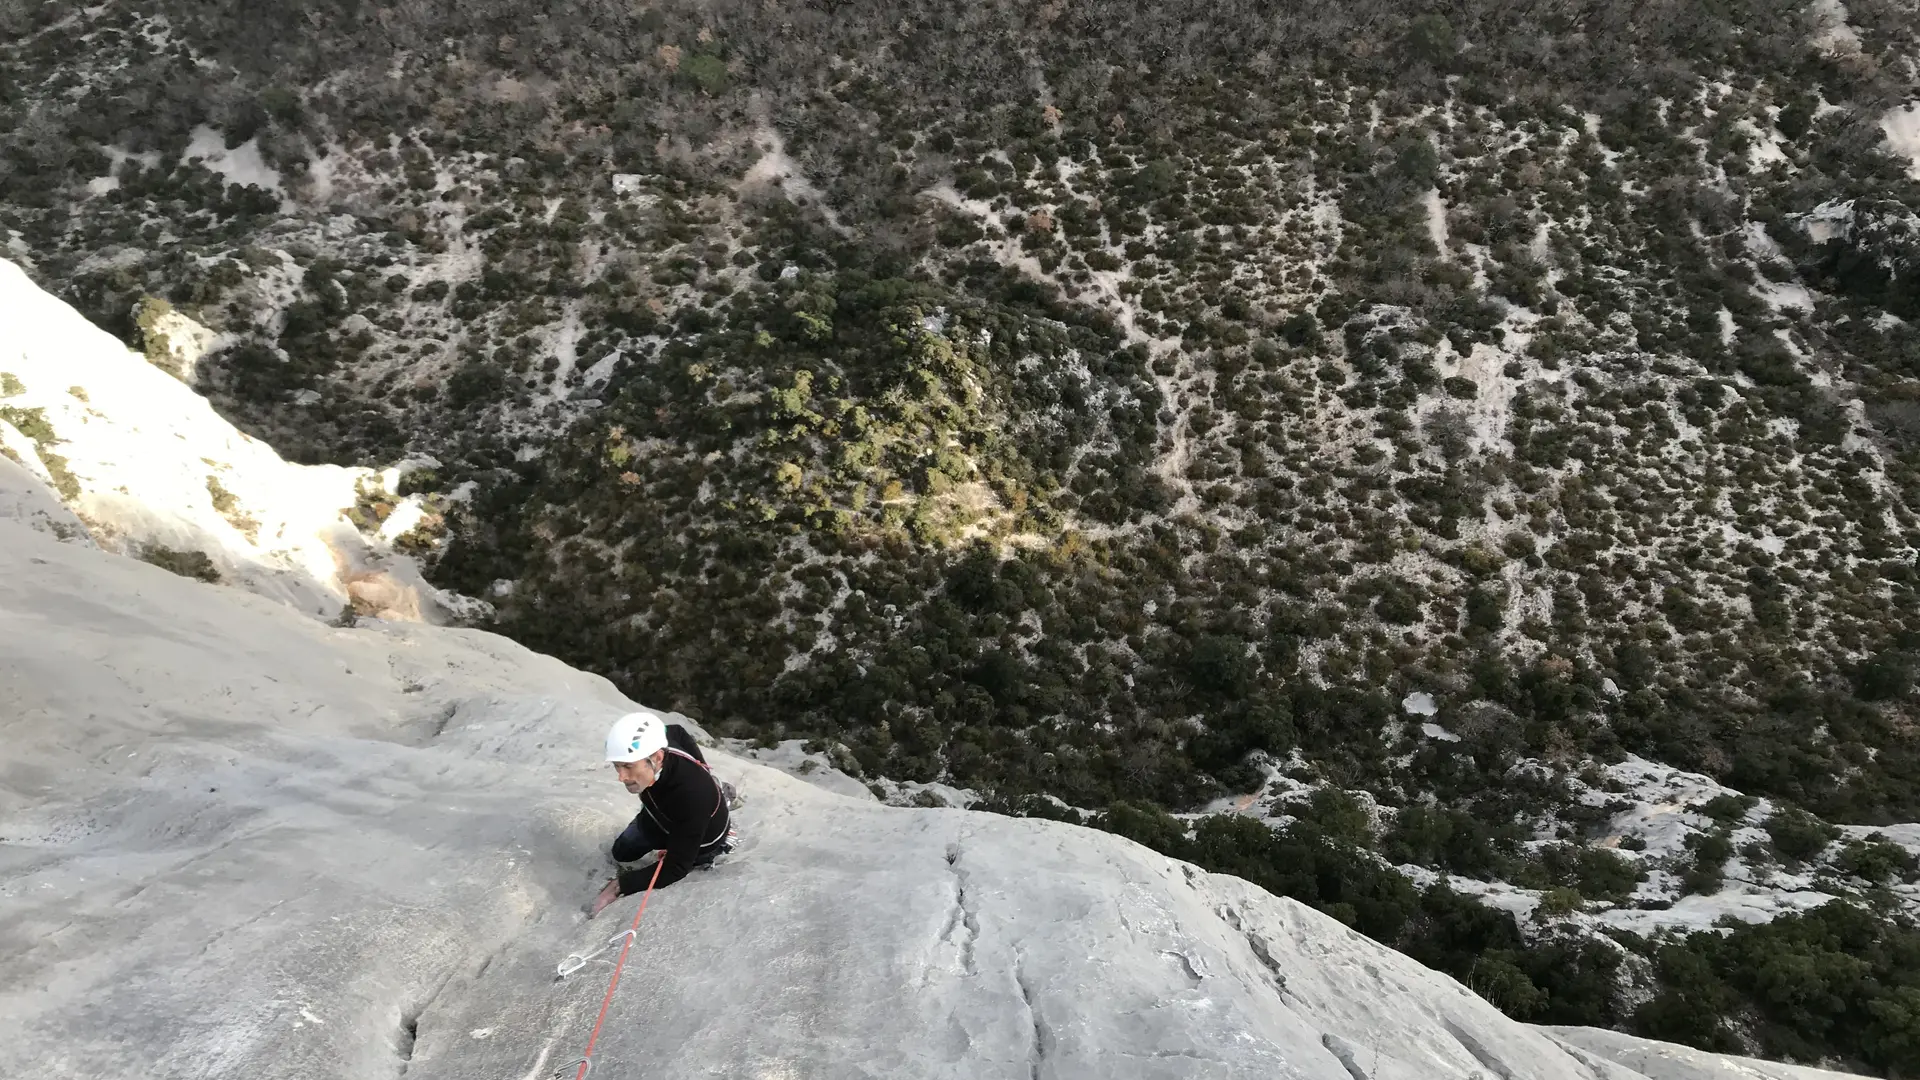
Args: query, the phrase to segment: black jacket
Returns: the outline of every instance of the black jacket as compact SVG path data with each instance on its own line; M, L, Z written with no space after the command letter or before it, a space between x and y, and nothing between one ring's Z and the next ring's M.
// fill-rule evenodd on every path
M725 839L729 824L728 806L718 782L705 766L703 753L684 727L670 724L666 728L669 748L657 780L640 794L642 811L613 846L613 857L620 862L638 859L649 849L665 850L655 887L670 886L696 867L705 848L711 848ZM652 867L620 873L623 895L643 890L654 876Z

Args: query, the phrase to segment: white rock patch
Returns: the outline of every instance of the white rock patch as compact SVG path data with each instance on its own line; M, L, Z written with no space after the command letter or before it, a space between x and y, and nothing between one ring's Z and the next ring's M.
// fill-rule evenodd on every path
M1920 101L1890 111L1881 119L1881 125L1891 150L1908 159L1911 164L1908 175L1920 180Z
M183 156L184 161L198 159L210 170L243 187L255 186L278 195L284 192L279 172L266 163L259 150L257 138L249 139L238 147L228 149L220 132L210 127L202 126L195 129L190 143Z

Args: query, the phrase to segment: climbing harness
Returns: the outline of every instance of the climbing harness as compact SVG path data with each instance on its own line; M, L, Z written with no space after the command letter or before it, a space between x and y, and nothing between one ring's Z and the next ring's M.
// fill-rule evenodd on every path
M579 1067L573 1080L586 1080L593 1065L591 1057L627 957L664 862L664 857L656 862L652 878L629 928L609 941L608 945L585 956L571 955L559 965L559 977L563 978L585 966L591 958L610 948L614 942L622 942L620 953L585 1050L580 1058L567 1062L555 1069L551 1076L559 1078L568 1068Z

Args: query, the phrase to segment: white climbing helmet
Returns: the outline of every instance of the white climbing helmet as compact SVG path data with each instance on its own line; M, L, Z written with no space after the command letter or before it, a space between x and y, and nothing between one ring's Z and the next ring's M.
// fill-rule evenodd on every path
M636 762L666 748L668 744L664 722L656 715L645 711L626 714L617 719L608 733L606 748L607 760L611 762Z

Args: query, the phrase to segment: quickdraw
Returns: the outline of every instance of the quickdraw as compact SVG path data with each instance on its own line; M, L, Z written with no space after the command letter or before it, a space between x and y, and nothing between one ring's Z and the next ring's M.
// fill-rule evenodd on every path
M556 1068L551 1076L560 1078L569 1068L579 1068L573 1080L586 1080L592 1068L592 1054L619 981L628 954L637 935L637 930L664 863L663 851L630 927L610 940L607 945L592 953L570 955L558 965L558 978L562 979L586 966L595 957L611 948L615 942L621 942L621 948L606 992L585 1050L581 1056Z
M630 929L615 935L601 948L585 954L570 954L557 966L556 981L561 980L577 972L593 962L613 963L611 960L598 960L600 955L634 936L637 931Z

